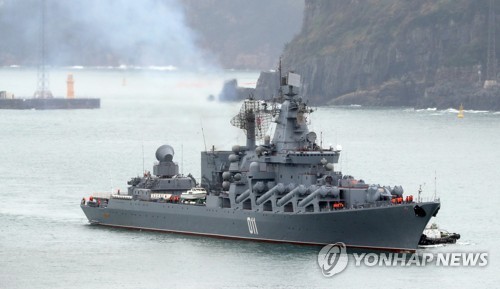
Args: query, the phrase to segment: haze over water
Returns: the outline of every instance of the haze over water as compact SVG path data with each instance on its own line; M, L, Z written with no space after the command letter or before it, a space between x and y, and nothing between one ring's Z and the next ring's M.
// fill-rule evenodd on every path
M56 69L51 72L51 88L55 96L64 96L67 72L74 73L76 96L101 97L101 110L14 111L0 110L0 270L0 288L201 288L308 288L312 287L371 288L449 288L494 287L499 283L498 248L500 221L496 216L500 202L494 185L499 177L500 113L466 111L464 119L457 119L455 111L415 110L406 108L376 109L357 107L318 108L309 118L311 126L324 146L341 144L343 148L342 160L335 168L367 182L403 186L406 194L415 194L422 184L424 198L430 198L436 193L442 203L438 217L432 220L444 228L462 234L458 244L426 250L433 252L489 252L489 264L483 268L445 267L356 267L351 263L344 272L332 278L324 278L316 262L319 248L227 240L105 228L90 226L79 206L81 198L97 192L125 189L130 178L152 168L156 147L169 143L175 150L174 161L178 162L184 174L191 173L198 179L200 174L200 151L206 148L231 149L232 144L245 144L245 136L228 122L239 111L239 103L208 102L207 95L218 93L225 79L237 77L240 84L253 85L259 73L248 72L189 73L180 71L97 69ZM0 90L12 91L17 97L32 95L36 87L36 70L21 68L0 68ZM383 222L395 222L399 220L379 220Z

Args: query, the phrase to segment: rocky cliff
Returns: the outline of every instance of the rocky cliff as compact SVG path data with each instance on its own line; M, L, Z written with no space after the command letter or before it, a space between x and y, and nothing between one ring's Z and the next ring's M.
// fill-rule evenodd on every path
M283 55L283 68L294 70L304 76L303 94L312 103L317 105L334 104L354 104L386 106L458 107L462 102L466 108L500 110L500 89L494 88L486 90L482 88L486 72L489 0L431 0L411 1L389 0L306 0L302 30L285 48ZM500 2L495 9L500 11ZM500 33L500 24L495 30Z

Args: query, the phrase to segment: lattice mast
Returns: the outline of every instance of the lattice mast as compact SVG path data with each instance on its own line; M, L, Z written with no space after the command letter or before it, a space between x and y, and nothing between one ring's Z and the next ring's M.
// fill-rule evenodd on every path
M495 17L494 0L490 0L489 3L488 28L488 36L487 59L487 64L486 79L484 85L485 88L492 86L497 84L497 70L496 47L496 24Z
M264 102L250 98L245 100L244 101L241 108L239 113L234 117L230 120L232 125L241 129L245 132L247 139L247 148L252 150L255 146L256 139L263 140L266 133L269 128L273 115L272 116L273 111L268 109L267 104Z
M34 94L34 98L52 98L53 96L50 90L49 85L49 75L46 69L46 65L45 60L46 56L45 37L45 29L46 13L46 9L45 0L41 0L41 13L39 38L39 62L37 72L37 89Z

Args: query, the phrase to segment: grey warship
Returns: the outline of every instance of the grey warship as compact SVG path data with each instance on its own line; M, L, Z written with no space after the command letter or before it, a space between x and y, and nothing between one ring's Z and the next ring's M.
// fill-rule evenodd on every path
M271 101L248 99L243 102L239 113L231 120L232 124L244 130L246 135L246 145L234 145L230 151L209 150L201 152L201 180L199 185L191 175L186 176L179 174L177 164L173 161L174 149L167 145L161 146L156 152L157 163L153 166L153 174L146 172L143 176L130 179L127 192L99 196L95 195L82 199L81 207L91 224L104 226L257 241L311 245L323 245L342 241L349 249L376 250L400 252L414 252L417 248L422 232L432 216L436 216L440 207L440 200L421 202L408 195L404 199L402 186L384 186L369 184L337 170L341 146L324 148L318 143L316 134L308 129L307 116L314 111L293 91L300 86L300 75L289 73L280 79L282 86L278 95ZM206 192L194 198L185 198L195 190ZM267 135L267 126L274 124L274 136Z

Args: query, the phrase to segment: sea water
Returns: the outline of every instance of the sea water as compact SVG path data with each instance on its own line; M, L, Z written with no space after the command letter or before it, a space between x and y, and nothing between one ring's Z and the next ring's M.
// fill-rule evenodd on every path
M327 107L318 108L306 119L323 147L341 145L343 149L337 169L369 183L404 186L405 194L417 196L418 188L422 188L422 198L441 198L441 207L438 216L430 221L462 236L457 244L424 250L426 252L487 252L489 259L486 267L379 267L355 266L352 259L345 271L331 278L324 277L317 263L317 254L321 248L227 240L90 226L79 206L81 198L99 192L126 190L126 181L153 167L155 148L166 143L175 148L175 160L184 174L200 175L200 151L213 148L229 150L233 144L245 144L245 137L239 129L231 126L229 120L239 112L239 103L223 103L207 100L209 95L217 95L226 79L237 78L240 84L254 86L259 73L238 71L186 72L176 70L89 68L74 67L53 69L50 76L52 92L57 96L65 96L66 74L74 74L76 97L101 97L101 110L0 110L0 288L333 288L448 288L495 287L500 282L497 241L500 237L498 182L500 174L500 113L466 111L464 119L457 119L455 107L447 110L401 108ZM16 97L31 97L36 87L36 70L16 67L0 69L0 89L15 93ZM392 219L381 219L380 222L397 223Z

